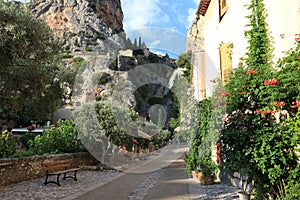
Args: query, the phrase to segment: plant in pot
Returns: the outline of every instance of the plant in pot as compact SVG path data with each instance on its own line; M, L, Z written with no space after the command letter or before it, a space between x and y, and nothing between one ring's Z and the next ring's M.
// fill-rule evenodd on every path
M189 153L185 155L186 168L186 171L192 175L194 179L195 178L197 177L197 168L196 170L197 162L198 162L195 156L195 154L192 148Z
M214 180L215 179L218 168L217 164L214 163L210 158L206 158L206 159L201 160L199 165L203 176L203 182L205 185L209 185L213 184ZM201 184L201 179L200 182Z
M247 191L249 183L250 184L252 180L249 175L244 174L243 176L241 173L240 178L241 184L241 188L242 190L238 192L239 198L241 200L250 200L251 196L251 193Z

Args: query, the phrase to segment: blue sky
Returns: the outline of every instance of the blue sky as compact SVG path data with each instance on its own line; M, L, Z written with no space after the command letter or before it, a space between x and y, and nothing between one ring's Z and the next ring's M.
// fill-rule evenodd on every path
M125 31L126 31L148 27L155 27L171 29L181 33L185 34L190 24L195 17L196 10L200 0L121 0L123 13L124 13L124 27Z
M152 51L161 52L164 54L166 52L177 55L181 53L185 52L186 42L186 33L192 21L194 20L196 11L200 0L121 0L124 17L123 23L126 34L132 39L141 36L143 40Z

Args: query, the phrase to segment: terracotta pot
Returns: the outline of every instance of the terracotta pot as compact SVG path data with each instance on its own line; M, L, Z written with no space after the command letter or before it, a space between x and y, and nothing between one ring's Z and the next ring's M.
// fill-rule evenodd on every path
M250 200L251 196L252 195L248 193L238 192L239 198L241 200Z
M212 176L205 176L204 179L204 184L207 185L212 185L214 181L214 177Z
M190 172L192 173L192 177L196 179L197 179L197 172L195 171Z
M204 184L204 177L202 172L198 172L197 175L197 177L200 183L203 184Z

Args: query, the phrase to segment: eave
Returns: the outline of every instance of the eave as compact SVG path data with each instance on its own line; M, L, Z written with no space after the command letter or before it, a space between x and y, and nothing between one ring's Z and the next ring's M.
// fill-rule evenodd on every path
M210 4L211 0L201 0L197 11L197 15L201 15L204 16L207 11L208 8Z

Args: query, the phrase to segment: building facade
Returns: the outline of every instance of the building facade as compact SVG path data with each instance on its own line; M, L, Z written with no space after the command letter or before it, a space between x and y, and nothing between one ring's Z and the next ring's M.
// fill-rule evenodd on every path
M241 58L245 56L248 44L244 34L245 30L247 30L249 21L246 17L251 14L246 5L250 3L250 0L201 0L199 4L196 16L187 34L187 50L192 50L192 71L191 82L194 87L196 100L201 100L208 96L212 96L213 84L213 80L217 78L226 79L229 71L238 66ZM300 0L290 0L286 1L280 0L264 0L267 16L266 23L267 21L272 46L274 47L274 63L283 56L286 51L295 46L295 43L300 41Z

